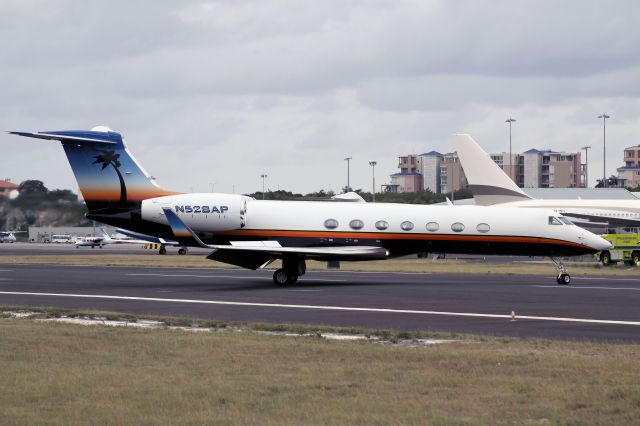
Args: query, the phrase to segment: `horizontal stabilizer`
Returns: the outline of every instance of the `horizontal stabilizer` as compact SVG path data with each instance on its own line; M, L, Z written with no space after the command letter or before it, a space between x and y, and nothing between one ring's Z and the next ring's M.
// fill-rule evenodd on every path
M61 142L67 141L80 142L100 143L107 144L116 144L116 141L109 140L108 133L100 134L101 132L78 131L56 132L26 132L10 131L9 134L12 134L27 137L50 140L57 140Z
M468 134L453 134L455 148L465 174L469 188L472 192L477 205L490 205L532 199L518 187L514 182Z

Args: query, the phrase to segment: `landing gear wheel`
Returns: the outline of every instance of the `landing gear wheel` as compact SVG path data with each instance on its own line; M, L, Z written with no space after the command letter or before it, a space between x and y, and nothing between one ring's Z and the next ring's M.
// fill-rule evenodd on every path
M161 255L166 255L167 251L165 247L162 247L160 248L158 253Z
M179 255L186 255L187 253L187 248L185 247L183 247L179 249L178 252Z
M277 285L284 286L288 284L289 284L290 278L290 277L283 269L279 269L274 272L273 276L273 280Z
M296 283L298 279L298 276L296 275L289 275L289 277L287 283L288 285L292 285Z
M567 285L571 282L571 278L569 274L565 273L561 273L557 278L557 283L560 285Z

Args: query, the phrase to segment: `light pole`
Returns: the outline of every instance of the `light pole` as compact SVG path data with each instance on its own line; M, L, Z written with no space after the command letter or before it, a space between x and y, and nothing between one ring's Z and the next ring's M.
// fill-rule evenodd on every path
M372 199L374 203L375 201L375 167L377 164L377 162L375 161L371 161L370 160L369 165L372 166L372 190L373 188L372 195Z
M607 188L606 167L606 119L611 118L605 113L602 114L597 117L603 119L603 188Z
M516 121L516 120L510 117L505 122L509 123L509 176L513 181L514 179L512 175L512 123Z
M267 174L261 174L262 182L262 198L264 201L265 197L265 179L267 178Z
M585 188L588 188L588 149L592 148L590 147L592 146L585 146L580 149L585 150Z
M347 163L347 186L345 192L345 193L350 191L351 190L350 185L350 160L352 160L352 157L348 157L344 159Z

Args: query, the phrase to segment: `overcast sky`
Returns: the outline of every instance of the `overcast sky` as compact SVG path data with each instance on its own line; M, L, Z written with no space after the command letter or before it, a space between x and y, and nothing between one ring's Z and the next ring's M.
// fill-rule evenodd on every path
M622 148L640 143L640 1L399 1L59 1L3 0L0 4L0 130L81 130L104 124L125 135L130 149L162 186L183 191L215 191L251 193L262 188L260 174L268 173L267 186L301 192L332 189L337 192L346 184L346 157L351 157L351 187L371 189L371 160L377 160L377 184L386 183L397 168L398 155L452 150L451 133L468 132L489 152L508 151L508 117L514 117L513 152L532 148L576 151L589 144L590 185L602 174L602 122L595 117L605 111L612 117L607 123L607 174L622 165ZM59 143L0 135L0 178L43 180L49 188L78 189Z

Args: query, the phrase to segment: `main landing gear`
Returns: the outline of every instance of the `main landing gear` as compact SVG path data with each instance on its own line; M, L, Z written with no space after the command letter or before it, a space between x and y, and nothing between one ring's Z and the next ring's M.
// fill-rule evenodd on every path
M561 260L557 260L552 257L551 258L551 259L555 265L558 270L558 275L556 279L558 285L566 285L570 284L571 280L571 279L570 275L566 272L566 268Z
M300 276L306 274L306 264L304 259L296 256L286 257L282 259L282 268L275 271L273 275L273 280L275 284L282 286L292 285L295 284Z

